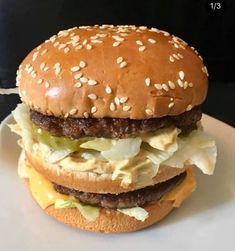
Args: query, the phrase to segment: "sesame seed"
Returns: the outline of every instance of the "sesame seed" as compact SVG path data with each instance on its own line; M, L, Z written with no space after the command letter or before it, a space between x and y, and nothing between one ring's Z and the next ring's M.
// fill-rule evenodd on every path
M36 78L37 74L35 71L31 71L33 72L31 73L33 78Z
M55 74L58 75L60 73L61 69L62 68L58 67L56 68L55 69Z
M77 73L79 74L74 75L74 79L76 79L76 80L81 78L83 74L81 73Z
M98 97L94 94L89 94L88 97L89 98L92 100L96 100L97 98Z
M206 66L204 66L203 68L202 66L202 71L208 76L209 76L208 71Z
M176 54L172 54L174 55L172 56L178 60L180 59Z
M183 80L184 79L184 75L185 75L183 71L180 71L179 74L180 79Z
M137 40L136 43L137 45L141 45L142 47L143 43L143 42L139 40Z
M72 36L71 38L74 42L78 42L80 39L79 35L75 35L77 36Z
M142 30L146 30L148 28L145 26L140 26L139 29Z
M111 94L112 93L112 89L108 86L106 86L105 90L107 94Z
M193 83L190 82L188 85L189 87L193 87Z
M79 71L80 69L80 67L78 66L73 66L75 67L72 67L69 69L73 72Z
M183 83L181 79L178 79L177 81L179 86L182 87L183 87Z
M87 50L91 50L92 49L92 45L88 44L87 44L86 48Z
M160 84L154 84L154 87L159 90L163 89L162 88L162 85Z
M82 49L82 45L78 45L78 46L74 48L77 50L78 50Z
M64 49L64 53L68 53L70 49L67 47Z
M42 71L45 66L46 65L45 62L42 62L40 65L40 68Z
M88 44L87 43L87 40L86 39L81 43L84 45Z
M113 111L115 111L116 108L114 103L112 101L110 105L110 110Z
M59 50L65 48L66 46L66 44L60 44L58 47Z
M89 80L85 77L81 77L80 80L82 83L87 83L88 81Z
M123 106L123 111L128 111L132 108L130 106Z
M50 68L48 67L46 67L42 70L45 71L46 71Z
M150 86L150 78L146 78L145 81L146 86Z
M174 102L170 102L172 103L169 103L168 107L171 108L174 106Z
M89 113L88 112L84 112L83 115L86 119L87 118L89 117Z
M185 48L182 44L178 45L183 49L185 49Z
M155 40L151 38L149 38L148 41L153 44L156 43L156 40Z
M54 69L60 67L60 63L58 62L54 64Z
M174 42L174 47L177 48L179 48L179 45L175 43Z
M200 55L198 56L201 61L203 61L203 59Z
M173 98L170 98L170 101L173 101Z
M164 33L163 31L164 36L170 36L170 34L169 33L164 31Z
M35 61L39 53L37 50L36 52L34 52L32 59L32 61Z
M81 82L78 82L74 84L74 87L80 88L82 86Z
M144 46L140 46L138 50L141 52L145 50L146 47Z
M112 38L113 38L117 41L121 41L119 42L124 41L124 38L121 38L123 37L113 35Z
M97 112L97 107L93 106L91 109L91 113L93 114L93 113Z
M92 43L103 43L103 41L95 39L96 40L91 40Z
M80 61L79 65L82 69L83 68L86 66L86 63L83 61Z
M115 96L114 101L116 105L120 105L120 102L118 97L116 97Z
M175 89L175 85L172 81L168 81L168 84L171 89Z
M177 53L178 57L183 58L183 55L179 53L178 54Z
M119 68L124 68L127 64L124 60L123 62L121 62L119 66L121 67Z
M153 115L153 111L151 109L147 108L146 110L145 108L145 113L148 115Z
M162 88L166 91L170 90L169 89L167 85L166 84L162 84Z
M123 60L123 57L118 57L116 62L118 63L116 64L120 64Z
M49 87L49 84L46 80L45 85L46 89L50 88Z
M119 46L120 44L119 40L118 42L117 40L116 42L114 42L112 46L115 47Z
M188 86L188 82L186 80L184 83L184 88L185 90Z
M43 55L49 50L45 49L41 52L41 55Z
M122 103L125 103L128 99L128 97L122 97L119 99L120 103L124 104Z
M40 45L35 49L40 50L41 49L41 45Z
M57 41L52 45L55 47L56 47L60 44L59 41Z
M89 85L93 86L97 84L97 81L95 80L90 80L92 79L88 80L88 85Z
M41 84L43 81L43 79L40 79L36 82L39 84Z
M77 113L77 110L78 109L74 108L70 110L69 113L71 115L73 115Z
M67 118L69 115L69 113L65 113L64 118Z
M173 57L171 56L169 56L169 58L170 62L174 62L175 61Z
M98 37L96 34L95 36L91 36L90 39L93 40L97 39Z
M186 109L186 111L187 111L191 110L193 106L190 104L189 104Z

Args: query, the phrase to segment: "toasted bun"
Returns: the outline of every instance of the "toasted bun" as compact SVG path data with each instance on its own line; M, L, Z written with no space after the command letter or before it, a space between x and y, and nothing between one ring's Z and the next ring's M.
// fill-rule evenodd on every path
M20 88L20 94L23 101L33 109L47 115L53 115L59 117L93 117L100 118L107 117L141 119L171 115L177 115L189 110L203 102L207 93L207 71L200 56L194 48L188 46L186 42L166 32L153 28L129 26L95 26L74 28L60 32L36 48L28 55L18 69L17 83Z
M114 210L102 208L100 211L99 217L94 221L89 221L84 218L81 214L79 210L73 208L69 209L55 209L53 205L45 209L45 212L50 216L61 222L71 226L77 228L94 232L114 233L127 232L132 232L149 226L159 221L167 215L173 208L173 201L160 201L153 204L149 204L143 208L149 212L149 216L144 222L137 220L134 218Z
M92 193L110 193L117 194L121 193L135 190L150 185L156 184L167 180L183 172L188 169L191 165L188 165L181 169L177 168L173 168L165 165L161 165L157 175L153 179L151 183L147 184L140 184L142 185L133 184L127 187L121 186L121 179L113 180L111 179L111 175L100 175L90 172L70 172L62 170L58 174L57 170L48 164L47 164L40 159L27 153L26 157L29 163L40 173L46 178L51 181L63 186L81 191Z
M189 177L188 177L179 185L174 189L167 194L159 201L154 203L148 204L143 207L149 214L149 217L143 222L135 219L135 218L125 215L121 213L116 210L101 208L99 216L95 221L87 221L81 214L79 210L73 209L55 209L53 205L45 209L46 213L58 220L64 223L74 227L95 232L115 233L120 232L130 232L138 230L149 226L159 221L165 217L174 207L179 207L184 200L189 197L191 193L195 190L196 185L196 181L190 168L187 172Z

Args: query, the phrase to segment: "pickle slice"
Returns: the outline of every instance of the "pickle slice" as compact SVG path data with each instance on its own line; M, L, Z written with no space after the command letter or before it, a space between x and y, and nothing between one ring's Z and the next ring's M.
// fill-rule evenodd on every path
M33 125L33 129L34 135L36 140L45 144L49 146L49 147L57 150L66 149L74 150L75 151L80 149L80 145L85 142L94 139L94 137L82 137L78 139L74 139L67 137L62 136L60 137L51 135L48 131L42 129L35 125Z

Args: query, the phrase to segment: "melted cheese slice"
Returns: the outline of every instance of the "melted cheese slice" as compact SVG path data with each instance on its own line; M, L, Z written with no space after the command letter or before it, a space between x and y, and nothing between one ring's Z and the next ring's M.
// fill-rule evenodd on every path
M54 204L57 199L69 200L71 197L56 192L51 182L45 178L40 174L26 161L24 152L22 152L19 160L18 167L18 175L22 178L28 179L29 183L29 187L34 198L43 210L49 206ZM184 200L195 190L196 186L196 181L191 168L187 169L187 175L183 182L171 191L166 194L162 197L162 200L167 200L174 201L173 206L178 208Z
M167 200L174 201L173 206L175 207L179 207L186 198L190 196L190 195L196 188L196 180L193 174L192 168L188 168L186 178L175 188L171 191L165 194L162 198L162 200Z
M58 199L62 199L66 200L71 198L70 197L56 192L51 182L45 178L40 174L26 161L24 152L22 152L19 160L18 167L18 174L21 178L25 178L28 179L29 185L30 190L34 198L43 210L49 206L54 204L57 198Z

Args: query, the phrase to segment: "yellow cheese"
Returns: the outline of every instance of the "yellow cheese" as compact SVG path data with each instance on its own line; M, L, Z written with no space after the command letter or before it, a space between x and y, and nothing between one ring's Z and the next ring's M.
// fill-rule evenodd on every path
M185 179L175 188L174 189L163 196L162 200L167 200L174 201L173 204L174 207L179 207L184 200L196 189L196 180L193 174L192 168L189 168L187 171L187 175Z
M22 153L19 160L18 167L18 173L21 178L27 178L29 183L29 187L34 198L38 203L42 209L44 209L51 205L53 205L57 199L62 199L66 200L71 198L70 197L56 192L51 182L45 178L40 174L32 167L29 164L25 159L25 156L23 152Z

